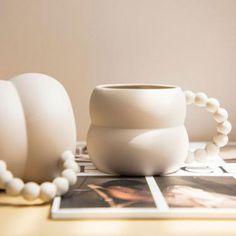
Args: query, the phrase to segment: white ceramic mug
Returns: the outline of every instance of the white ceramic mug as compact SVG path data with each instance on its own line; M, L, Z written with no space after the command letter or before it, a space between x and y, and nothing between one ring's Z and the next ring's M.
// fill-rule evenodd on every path
M176 171L186 161L191 162L194 158L198 161L204 161L207 156L218 154L219 148L227 144L228 140L227 134L231 131L231 124L227 121L228 115L227 111L219 106L219 102L213 98L209 98L203 93L199 93L195 94L190 91L183 92L180 87L165 85L141 84L111 84L97 86L93 92L90 101L90 108L91 124L87 138L88 151L92 160L99 169L104 172L125 175L152 175L168 173ZM186 113L186 104L194 103L200 107L205 107L209 112L213 113L214 118L218 122L217 133L214 137L212 142L208 143L205 149L198 149L193 153L189 151L189 141L187 132L184 124Z

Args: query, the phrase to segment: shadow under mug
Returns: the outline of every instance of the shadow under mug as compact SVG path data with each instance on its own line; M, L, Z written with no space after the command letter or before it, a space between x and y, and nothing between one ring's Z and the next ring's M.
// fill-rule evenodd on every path
M199 93L195 94L190 91L183 92L181 88L177 86L167 85L141 84L109 84L107 85L100 85L95 88L90 99L90 109L91 125L88 132L87 138L88 152L92 160L99 170L108 173L124 175L156 175L170 173L179 169L186 160L191 161L195 158L196 160L201 161L205 160L207 156L211 156L217 154L219 148L227 144L228 140L227 134L231 131L231 125L227 120L228 116L227 111L219 106L219 102L213 98L209 98L203 93ZM193 153L189 151L189 141L187 132L184 123L186 115L186 105L193 103L200 107L204 107L211 112L218 123L217 129L218 133L214 136L213 141L208 144L205 149L198 149Z

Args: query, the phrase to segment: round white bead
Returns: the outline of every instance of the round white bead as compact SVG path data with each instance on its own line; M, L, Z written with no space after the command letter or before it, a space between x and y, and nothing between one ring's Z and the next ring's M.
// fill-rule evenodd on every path
M0 161L0 171L6 170L7 168L5 161L1 160Z
M79 170L79 169L78 165L75 161L67 160L63 165L63 169L72 169L76 174Z
M207 144L206 147L207 154L210 156L216 156L219 152L219 147L215 144L210 142L210 143Z
M37 199L37 196L38 198L40 192L40 188L39 185L33 182L30 182L25 184L22 192L22 196L25 197L23 198L29 201L33 201L33 200Z
M184 162L187 163L192 163L194 160L194 153L190 151L189 150L186 161Z
M228 118L228 112L223 108L219 108L213 115L214 119L219 123L226 121Z
M57 189L57 193L55 193L59 196L60 196L66 193L69 189L69 183L67 179L62 177L58 177L54 179L53 182L55 185Z
M218 124L217 126L217 130L218 132L223 134L226 135L230 133L232 128L232 126L230 122L229 121L225 121L223 122Z
M194 103L198 106L200 107L204 107L205 106L208 99L208 98L205 93L199 92L201 93L197 93L195 97Z
M68 160L74 161L75 157L74 159L74 155L71 151L67 150L69 151L65 151L63 154L62 152L61 159L64 163L67 159Z
M194 153L194 154L196 161L201 162L205 162L206 161L207 153L205 149L197 149Z
M69 169L67 169L62 172L62 177L66 178L68 181L70 186L75 184L77 182L77 178L76 174L73 170Z
M206 109L210 112L214 113L219 109L220 105L219 101L217 99L213 98L209 98L207 101L206 105Z
M12 196L19 196L21 193L24 187L24 183L21 179L17 178L13 178L13 179L6 183L6 193Z
M187 90L188 91L185 91L186 104L190 105L191 104L193 103L195 98L195 94L191 91Z
M13 179L13 176L11 172L7 170L4 170L0 172L0 188L5 188L6 183Z
M225 135L219 133L213 137L213 140L215 144L219 147L221 147L225 146L228 142L228 137L229 136Z
M39 195L40 199L46 202L51 200L52 199L56 196L56 190L57 192L56 186L52 183L48 182L44 182L40 187L40 193Z

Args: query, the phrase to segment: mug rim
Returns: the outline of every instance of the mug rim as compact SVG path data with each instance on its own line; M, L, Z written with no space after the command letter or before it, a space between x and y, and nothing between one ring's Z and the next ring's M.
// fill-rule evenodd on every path
M96 86L97 89L112 90L167 90L172 89L170 90L176 89L180 88L179 87L175 85L158 84L142 83L120 83L122 84L116 83L118 84L103 84Z

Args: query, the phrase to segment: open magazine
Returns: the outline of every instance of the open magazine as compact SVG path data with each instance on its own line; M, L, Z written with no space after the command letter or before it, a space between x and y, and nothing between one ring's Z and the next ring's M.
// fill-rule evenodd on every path
M236 144L226 146L219 156L209 158L208 162L203 164L199 163L186 164L178 171L172 174L164 176L128 177L113 176L98 171L89 158L85 143L79 143L78 146L76 156L80 170L77 183L73 186L66 195L54 199L51 211L52 218L57 219L109 218L236 218ZM198 147L205 144L199 143L193 143L192 148Z

